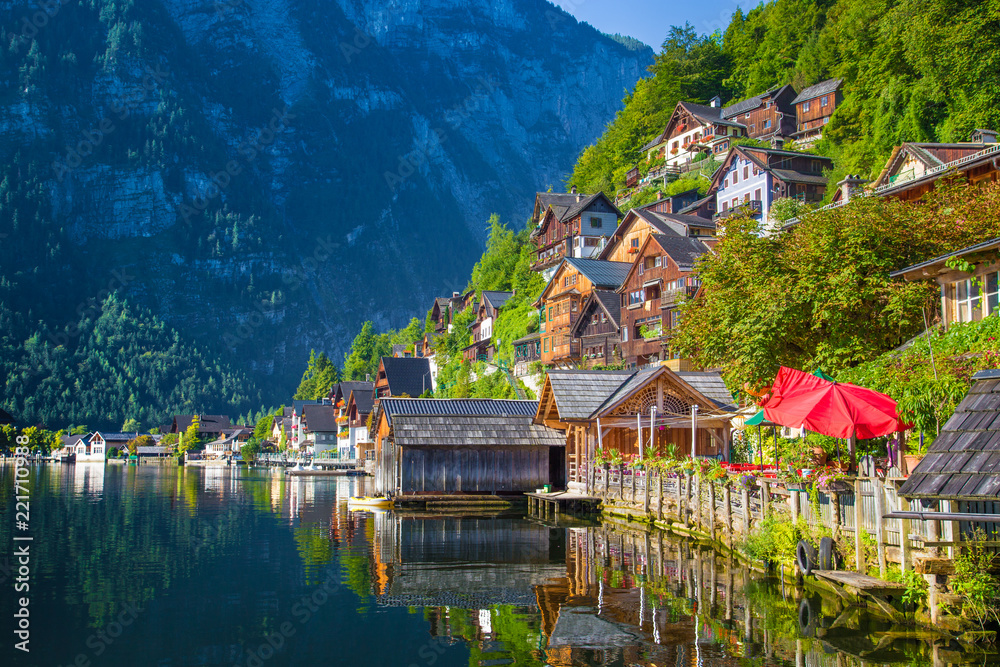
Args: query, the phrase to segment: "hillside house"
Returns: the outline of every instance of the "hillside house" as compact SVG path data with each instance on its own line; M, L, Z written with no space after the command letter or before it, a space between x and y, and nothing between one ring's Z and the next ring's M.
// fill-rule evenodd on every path
M997 132L989 130L977 130L971 134L969 143L904 143L894 149L884 169L872 184L871 194L883 197L893 197L907 201L916 201L935 187L937 180L948 175L959 174L970 184L997 181L1000 176L1000 145Z
M581 315L571 327L571 338L580 341L581 353L580 368L591 368L597 365L605 366L619 363L622 359L620 324L621 311L619 295L615 291L595 289L584 301L581 310Z
M460 296L456 291L451 298L445 297L440 297L436 298L430 312L430 317L433 324L433 331L439 334L450 332L452 317L452 301Z
M716 212L716 199L714 190L710 188L706 196L679 210L678 213L684 215L691 215L709 219L713 219Z
M169 430L170 433L184 434L190 426L194 418L199 417L198 437L201 439L209 438L214 439L219 437L223 430L232 428L229 417L224 415L175 415Z
M337 436L339 429L336 419L337 413L335 406L327 404L304 406L302 423L305 443L306 448L316 455L329 451L334 451L338 449L338 440Z
M697 188L673 195L664 197L658 200L640 207L640 209L656 213L674 214L679 213L681 209L685 208L702 198L697 189Z
M651 445L661 454L672 444L680 455L728 458L730 423L736 405L718 372L675 372L663 366L639 370L600 371L588 370L554 370L549 372L542 388L534 423L561 431L565 436L567 484L569 490L587 492L591 483L591 461L600 449L615 449L625 457L637 455ZM694 429L697 438L692 448L692 415L696 406Z
M630 263L590 259L567 258L562 262L536 303L540 308L541 360L544 365L571 366L578 362L581 354L579 341L572 339L572 325L578 320L583 302L594 289L617 290L626 276Z
M474 343L463 349L464 360L471 362L478 360L492 360L495 352L495 344L493 340L493 324L507 301L513 296L513 292L499 291L483 291L482 297L479 301L475 320L468 326Z
M1000 306L1000 238L996 238L905 268L890 274L894 278L899 277L912 281L934 279L940 285L941 301L941 318L946 327L954 323L978 321L997 312ZM961 260L971 267L973 271L965 271L947 266L954 260Z
M829 79L810 86L800 92L792 101L795 108L796 131L791 135L801 145L808 145L822 138L823 129L836 109L843 100L842 85L843 79Z
M689 370L689 364L670 348L671 333L679 324L679 306L685 299L693 298L701 285L694 272L696 259L711 250L706 244L694 238L652 234L647 238L619 291L621 302L621 340L622 354L628 367L644 367L663 363L675 371Z
M522 377L527 376L530 372L530 363L541 360L541 336L540 332L536 331L513 341L514 353L514 365L513 374L517 377Z
M690 102L678 102L663 132L640 149L647 154L648 161L663 158L665 167L676 170L695 161L694 157L703 152L709 156L723 154L729 150L732 139L747 136L745 126L741 123L723 118L721 102L717 96L707 106Z
M237 427L224 430L218 438L206 444L204 450L204 458L211 459L230 458L240 453L240 449L249 439L253 433L253 429L241 427Z
M724 219L734 214L748 214L758 221L770 223L770 206L779 198L793 198L808 203L818 203L825 197L826 179L822 172L832 168L832 160L822 156L783 150L775 148L760 148L748 146L738 146L729 152L722 166L716 173L713 179L712 187L716 192L717 207L716 222L721 224Z
M660 234L670 236L699 238L713 243L717 224L709 219L694 215L682 214L670 214L640 209L631 209L610 238L599 258L603 260L631 263L635 261L638 252L651 234Z
M374 398L373 383L367 383L369 388L359 387L351 390L346 406L346 422L339 422L342 434L345 425L347 429L347 439L338 439L338 451L341 458L355 458L359 460L374 461L373 452L368 432L368 420L374 408Z
M418 397L426 391L433 391L433 381L428 360L423 358L407 358L381 357L374 385L374 399L376 403L382 398L391 397Z
M790 137L796 130L796 107L794 103L796 92L790 85L782 85L761 94L722 108L721 117L726 120L742 124L750 138L766 140L772 137Z
M549 280L561 260L567 257L588 258L595 257L603 249L604 241L616 228L622 214L613 203L602 191L592 195L578 194L574 185L570 194L537 193L535 211L540 213L540 218L530 236L537 246L537 259L531 267L533 271L540 272Z
M390 492L399 497L430 495L471 495L520 494L548 483L558 487L563 485L564 439L560 433L533 423L538 405L536 401L485 399L406 399L386 398L377 405L370 432L376 456L375 489L378 494Z

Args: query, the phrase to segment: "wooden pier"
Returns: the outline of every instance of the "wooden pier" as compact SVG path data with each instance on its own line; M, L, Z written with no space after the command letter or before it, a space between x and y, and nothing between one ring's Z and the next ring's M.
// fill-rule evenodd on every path
M905 621L905 615L893 605L906 589L905 584L890 582L853 571L827 570L813 570L812 574L830 584L835 593L849 603L872 602L885 614L894 621Z
M559 491L555 492L545 493L529 492L524 494L528 497L529 514L543 518L554 518L559 514L564 514L568 512L581 513L599 512L602 501L599 497L567 491Z

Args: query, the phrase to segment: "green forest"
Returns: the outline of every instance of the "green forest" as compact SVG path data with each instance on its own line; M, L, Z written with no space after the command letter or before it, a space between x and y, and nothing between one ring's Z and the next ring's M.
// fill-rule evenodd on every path
M587 193L602 190L611 195L624 185L626 172L640 161L639 149L663 130L678 101L705 103L718 94L727 105L787 83L799 90L828 78L843 78L844 101L835 112L816 150L836 161L830 180L835 183L846 173L859 173L871 178L880 172L893 147L904 141L966 141L974 128L1000 128L1000 2L996 0L773 0L745 12L738 8L725 31L701 36L689 25L672 29L649 73L624 100L624 106L599 140L584 151L566 182Z

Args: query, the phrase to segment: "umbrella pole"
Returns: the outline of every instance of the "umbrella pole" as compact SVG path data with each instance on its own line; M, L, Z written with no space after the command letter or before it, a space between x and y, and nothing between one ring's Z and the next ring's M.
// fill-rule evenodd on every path
M760 467L761 472L763 469L764 454L763 453L763 443L761 429L761 427L758 423L758 443L760 450L760 461L761 459Z
M773 426L774 440L776 469L778 469L779 465L778 440L777 442L777 425Z
M851 435L849 441L849 453L850 457L849 468L849 472L856 471L857 467L856 456L856 442L857 444L856 430Z

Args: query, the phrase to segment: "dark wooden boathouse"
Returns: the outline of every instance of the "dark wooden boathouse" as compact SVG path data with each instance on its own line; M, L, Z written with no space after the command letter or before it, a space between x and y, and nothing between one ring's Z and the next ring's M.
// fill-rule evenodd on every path
M377 493L391 492L399 496L520 494L550 484L557 487L564 486L564 437L560 432L533 423L538 401L485 399L408 399L386 398L378 404L371 428L377 463L375 482Z

